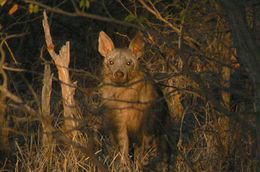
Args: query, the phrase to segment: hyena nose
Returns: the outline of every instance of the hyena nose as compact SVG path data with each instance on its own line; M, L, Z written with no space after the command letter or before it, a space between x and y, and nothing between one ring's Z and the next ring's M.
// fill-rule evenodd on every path
M119 71L116 71L115 75L114 73L115 78L123 78L124 77L124 73L122 71L118 70Z

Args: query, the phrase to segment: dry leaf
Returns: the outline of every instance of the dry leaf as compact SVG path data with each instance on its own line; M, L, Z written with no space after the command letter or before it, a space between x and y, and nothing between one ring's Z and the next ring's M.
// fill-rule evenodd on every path
M18 10L19 6L18 4L14 4L8 12L9 15L12 15L13 14Z
M4 6L6 4L7 0L0 0L0 6Z
M30 14L39 12L39 6L37 5L30 4L29 7L29 12Z

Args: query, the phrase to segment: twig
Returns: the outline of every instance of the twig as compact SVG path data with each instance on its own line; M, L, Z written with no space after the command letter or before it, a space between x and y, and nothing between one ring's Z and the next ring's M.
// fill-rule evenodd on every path
M143 6L143 7L151 13L158 19L168 25L175 33L180 34L181 34L181 30L177 27L177 24L175 25L170 22L162 16L160 12L159 12L151 1L138 0ZM200 46L199 42L198 42L192 38L188 36L183 34L183 39L187 42L189 46L195 49L198 49Z
M93 14L80 12L81 11L72 12L68 12L58 8L54 8L36 1L32 0L23 0L27 3L38 5L40 7L49 11L60 14L73 17L84 17L92 19L106 22L111 23L113 23L129 27L134 27L132 28L140 29L140 27L134 24L129 23L112 18L110 18Z

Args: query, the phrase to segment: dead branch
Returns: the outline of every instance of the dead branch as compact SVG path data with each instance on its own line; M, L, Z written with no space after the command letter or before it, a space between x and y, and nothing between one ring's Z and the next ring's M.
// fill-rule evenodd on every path
M92 150L93 146L89 145L86 147L72 140L77 137L76 136L80 134L79 132L75 130L78 125L78 119L82 119L81 118L78 113L75 105L74 94L75 94L76 82L72 82L70 79L69 72L68 68L70 60L70 49L69 42L66 42L66 45L62 47L57 55L54 50L54 46L50 32L47 16L44 10L44 14L43 25L45 34L45 38L49 53L54 61L58 71L59 80L62 81L61 84L63 101L64 113L64 121L65 119L64 125L65 131L73 130L71 135L64 135L63 133L57 132L49 122L45 123L48 129L52 133L45 133L48 134L52 134L52 137L59 141L61 141L78 149L86 154L93 162L99 169L101 171L106 171L103 165L97 159L95 155ZM43 90L43 94L48 97L51 91L51 78L49 67L46 66L45 75L46 79L44 82L49 85L49 88L43 87L47 90ZM47 105L49 100L43 100L44 105L47 106L45 110L46 114L50 112L49 105Z
M167 24L167 26L171 28L174 32L178 34L182 34L181 31L182 30L177 27L177 24L174 25L174 24L170 22L164 17L161 14L158 10L150 0L148 1L142 0L138 0L146 10L150 12L152 14L159 20L166 24ZM186 42L191 48L198 49L200 46L199 42L198 42L189 36L185 34L184 33L183 38Z
M52 131L52 119L53 119L50 113L50 101L52 89L52 80L53 76L51 73L50 65L49 64L45 64L44 75L43 82L42 95L41 106L42 120L43 136L42 141L44 145L48 145L52 143L54 141L51 135L45 134L47 133L51 133Z
M45 11L44 13L44 17L43 22L42 20L44 30L46 43L48 48L47 48L50 55L54 61L55 64L58 70L58 73L59 79L62 83L61 82L62 95L63 99L64 115L65 122L64 123L64 131L66 131L71 130L71 129L76 127L77 125L76 119L80 119L81 118L77 111L75 103L74 97L76 86L76 82L72 82L69 75L69 71L68 69L70 61L70 46L69 42L66 42L66 45L62 46L58 55L54 50L54 46L51 35L47 16ZM78 132L77 131L73 131L70 137L74 139ZM65 83L67 84L62 84Z
M0 89L0 142L2 146L0 146L4 149L8 148L8 138L9 132L5 129L8 127L8 123L5 118L6 108L6 97L7 97L4 91ZM3 40L0 44L0 55L1 53L0 62L0 75L2 79L2 85L0 85L3 89L7 89L8 83L8 78L6 73L3 68L3 64L5 63L5 57L6 59L5 53L3 49Z
M34 0L23 0L27 3L38 5L40 7L49 11L60 14L72 17L83 17L92 19L106 22L111 23L113 23L121 25L138 29L142 29L139 26L131 23L126 22L112 18L101 16L93 14L88 13L84 13L80 11L76 10L75 12L71 12L65 11L59 8L49 6Z
M24 103L22 99L12 93L7 89L2 86L0 86L0 90L6 98L8 98L15 102L15 103L22 104ZM27 111L33 113L31 114L36 114L36 112L30 107L26 105L24 105L24 107Z

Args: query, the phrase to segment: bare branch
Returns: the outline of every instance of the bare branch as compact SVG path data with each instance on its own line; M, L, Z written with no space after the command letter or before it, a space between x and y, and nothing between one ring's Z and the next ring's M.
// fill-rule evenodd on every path
M141 29L140 27L134 24L129 23L112 18L110 18L93 14L80 12L81 11L72 12L68 12L58 8L48 6L39 2L32 0L23 0L27 3L29 3L37 5L42 8L52 12L68 16L75 17L83 17L92 19L106 22L111 23L113 23L129 27L132 27L137 29Z
M3 47L3 42L4 42L3 40L0 44L0 77L0 82L2 77L2 83L0 86L0 88L4 88L2 89L0 89L0 144L2 144L1 148L0 149L7 149L8 147L8 132L6 129L6 128L8 124L5 118L6 108L6 99L7 97L4 90L7 90L8 84L8 79L6 71L3 68L3 66L5 62L6 57L5 54Z
M177 24L174 24L170 22L161 15L161 14L156 8L151 1L138 0L143 6L143 7L151 13L159 20L163 22L169 26L175 33L180 34L181 34L181 30L178 28ZM200 47L200 43L195 40L187 35L184 34L183 37L183 39L187 42L189 46L195 49L198 49Z
M42 120L43 136L42 140L44 145L48 145L51 143L53 143L53 138L51 137L52 136L45 133L51 133L53 129L52 128L52 119L53 119L50 113L50 101L52 89L52 80L53 76L51 73L50 65L49 64L45 64L44 75L43 81L42 96L41 105Z
M69 75L69 69L68 71L70 60L70 46L69 42L66 42L66 45L62 46L62 47L58 55L54 50L54 46L50 32L50 28L48 23L48 19L45 11L44 10L43 29L44 27L45 38L48 49L48 51L54 62L58 70L59 81L63 81L61 83L63 102L64 112L64 117L65 121L64 126L65 131L76 127L77 125L77 121L73 119L79 119L81 118L77 111L75 102L74 97L76 86L76 82L72 82ZM74 138L79 134L78 131L73 131L71 137Z

